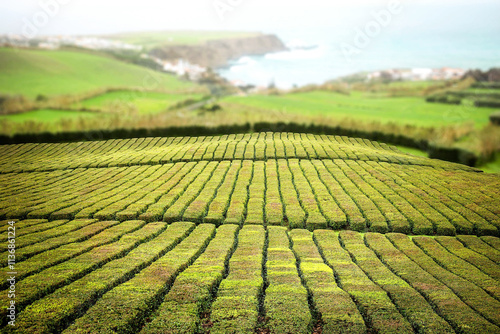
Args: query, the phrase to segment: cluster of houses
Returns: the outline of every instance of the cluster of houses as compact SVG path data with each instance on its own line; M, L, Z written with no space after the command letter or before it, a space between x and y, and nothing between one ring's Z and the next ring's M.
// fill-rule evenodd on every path
M129 44L122 42L95 37L73 36L41 36L34 38L28 38L22 35L10 34L8 35L0 35L0 47L4 46L21 47L27 47L52 50L58 49L63 46L72 46L95 50L133 50L138 51L143 50L141 46Z
M393 69L368 73L366 77L369 80L375 80L384 79L390 81L416 81L439 80L448 80L461 78L466 73L465 69L444 67L439 69L425 68L399 69Z
M172 61L163 60L159 58L148 56L156 62L161 65L164 71L175 74L179 76L183 76L187 77L191 80L196 81L200 79L207 70L208 69L197 64L190 63L189 61L183 59L179 59Z

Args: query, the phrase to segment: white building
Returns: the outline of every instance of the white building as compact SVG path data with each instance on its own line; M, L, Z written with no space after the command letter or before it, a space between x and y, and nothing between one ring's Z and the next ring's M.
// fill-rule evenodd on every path
M163 66L164 71L175 73L179 76L183 76L187 74L191 80L195 80L199 79L202 74L206 72L206 68L196 64L192 64L184 59L178 59L174 61L162 61L158 59L154 60L158 62Z

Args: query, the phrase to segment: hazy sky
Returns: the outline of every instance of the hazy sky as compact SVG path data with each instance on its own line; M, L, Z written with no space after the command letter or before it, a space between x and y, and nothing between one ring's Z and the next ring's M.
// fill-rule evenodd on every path
M55 34L92 34L152 30L244 30L272 32L319 27L335 28L340 31L370 20L371 11L386 8L393 0L332 0L328 1L311 0L303 1L277 0L167 0L160 1L146 0L137 1L119 0L0 0L0 33L22 33L24 29L29 29L35 27L38 35ZM499 16L500 0L399 0L404 11L395 28L410 28L446 30L492 29L500 32Z

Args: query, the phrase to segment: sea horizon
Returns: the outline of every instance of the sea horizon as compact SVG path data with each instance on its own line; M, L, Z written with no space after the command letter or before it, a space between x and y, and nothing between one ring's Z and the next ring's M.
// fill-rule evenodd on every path
M359 49L359 53L350 53L343 50L342 45L350 43L352 38L347 35L327 36L311 33L310 37L303 31L300 37L295 38L292 34L276 34L290 50L262 55L248 55L232 61L226 66L216 70L221 76L231 81L258 86L267 86L272 85L284 89L311 84L319 84L345 76L363 72L381 71L390 69L439 68L447 67L468 70L474 69L487 70L494 67L500 67L500 43L491 43L496 38L493 31L487 34L471 33L467 35L442 34L431 36L419 35L415 32L412 36L394 33L390 36L380 36L372 41L365 49ZM354 41L350 45L355 46Z

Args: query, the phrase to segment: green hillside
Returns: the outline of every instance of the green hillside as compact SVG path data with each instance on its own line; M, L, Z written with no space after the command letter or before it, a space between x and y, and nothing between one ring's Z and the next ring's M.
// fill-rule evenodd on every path
M81 119L94 118L100 118L108 116L104 113L88 112L81 111L61 110L41 109L38 110L21 113L10 115L0 115L0 121L7 120L16 123L34 122L47 123L51 124L54 123L59 122L62 120L66 121L71 120L80 121Z
M40 94L49 96L65 94L77 94L108 87L127 87L142 88L148 90L168 90L174 92L196 87L193 83L181 81L174 76L157 72L138 66L122 62L109 57L84 52L66 51L23 50L6 48L0 48L0 94L22 94L29 98L33 98Z

